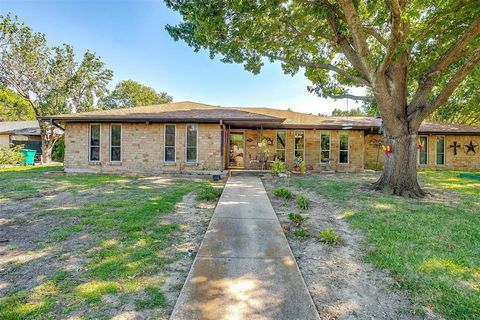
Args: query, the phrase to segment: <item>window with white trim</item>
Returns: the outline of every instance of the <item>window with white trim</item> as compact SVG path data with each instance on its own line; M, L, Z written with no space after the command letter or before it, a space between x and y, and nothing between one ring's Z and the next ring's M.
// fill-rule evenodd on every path
M349 163L349 140L348 133L341 133L339 137L339 158L338 162L342 164L345 164Z
M281 160L279 161L285 162L286 160L286 131L284 130L277 130L276 135L276 146L275 144L276 152L275 150L276 159Z
M189 163L193 163L197 162L197 151L198 125L196 124L187 124L186 129L187 130L186 135L186 162Z
M120 162L121 160L121 146L122 126L119 124L112 124L110 127L110 161L113 162Z
M175 162L176 158L176 143L175 145L176 139L176 125L172 124L166 124L164 128L164 161L167 162Z
M303 130L295 130L294 135L295 133L294 140L294 154L295 158L300 158L304 161L305 161L304 152L305 138L305 134Z
M330 136L330 134L326 133L322 133L321 136L321 154L320 161L323 163L329 162L331 149Z
M419 153L418 160L420 165L427 165L428 163L428 136L420 136L419 139Z
M89 139L89 161L100 161L100 141L101 139L100 124L91 124L90 126Z
M436 164L439 165L445 165L445 137L443 136L437 136L436 141Z

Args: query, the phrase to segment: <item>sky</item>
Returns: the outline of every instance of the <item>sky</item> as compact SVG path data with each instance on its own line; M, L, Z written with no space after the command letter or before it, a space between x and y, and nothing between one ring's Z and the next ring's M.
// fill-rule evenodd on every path
M260 74L255 75L244 70L242 65L222 63L218 57L212 60L206 51L196 52L181 41L175 42L164 29L166 24L175 24L181 20L181 16L166 7L162 0L139 1L129 0L62 0L29 0L0 0L0 15L11 13L16 16L35 31L45 33L50 45L72 44L79 59L87 49L99 55L109 69L113 70L114 76L110 85L111 89L121 80L132 79L160 91L164 91L173 96L174 101L191 101L224 106L260 106L284 109L290 108L295 111L329 115L334 108L347 109L346 99L335 101L331 99L323 99L307 91L308 81L301 72L294 76L283 74L280 65L267 63ZM349 109L361 105L349 99L348 104ZM351 91L358 94L363 91Z

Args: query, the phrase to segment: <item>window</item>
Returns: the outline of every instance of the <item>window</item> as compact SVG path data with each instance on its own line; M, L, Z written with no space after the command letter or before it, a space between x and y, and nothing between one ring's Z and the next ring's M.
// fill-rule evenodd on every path
M176 158L175 142L176 138L176 126L174 125L167 125L169 124L165 125L164 136L164 161L167 162L175 162Z
M121 125L117 124L112 124L110 127L110 161L113 162L117 162L121 161L121 129L122 129Z
M89 149L89 161L100 161L100 140L101 136L100 131L100 124L91 124L90 127Z
M444 136L438 136L436 142L436 164L439 165L445 165L445 140Z
M340 139L339 148L339 163L341 163L345 164L349 163L349 141L348 134L344 133L341 133L339 139Z
M186 162L190 163L194 163L197 162L197 145L198 129L198 125L196 124L188 124L186 128L187 129L186 138Z
M321 157L320 161L323 163L329 162L330 156L330 135L328 134L321 134Z
M297 130L295 131L294 146L294 152L295 158L300 158L304 161L305 161L304 152L304 147L305 135L303 130Z
M427 165L428 163L428 137L426 136L420 136L419 139L419 147L420 145L419 152L419 164L423 165Z
M286 131L284 130L278 130L276 136L276 159L281 160L279 161L285 162L286 160Z

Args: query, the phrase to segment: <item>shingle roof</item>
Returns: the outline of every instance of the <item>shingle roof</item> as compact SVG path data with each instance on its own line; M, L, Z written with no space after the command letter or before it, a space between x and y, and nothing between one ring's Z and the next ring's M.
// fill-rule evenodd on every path
M0 122L0 134L24 135L40 135L40 130L38 121L34 120L35 121L16 121Z
M381 124L381 119L373 117L327 117L291 111L260 107L223 107L186 101L151 106L106 110L63 115L42 117L43 120L53 120L71 122L112 122L116 121L121 122L196 122L217 123L221 120L239 123L260 124L267 123L276 127L283 128L351 129L366 130L377 132ZM463 134L469 134L480 135L480 127L424 121L420 128L420 133Z

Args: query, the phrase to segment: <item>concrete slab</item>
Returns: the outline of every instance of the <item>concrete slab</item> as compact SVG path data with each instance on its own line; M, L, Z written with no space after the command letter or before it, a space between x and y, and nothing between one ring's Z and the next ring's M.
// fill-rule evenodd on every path
M278 221L266 219L248 219L214 218L211 223L205 235L201 249L198 255L204 257L232 257L255 258L280 258L290 256L290 251L286 238L277 236L282 231Z
M237 176L229 178L211 221L204 239L172 313L171 319L187 320L204 319L208 320L239 319L320 319L310 296L284 234L259 177Z

